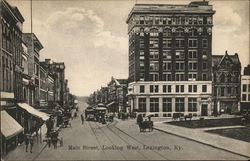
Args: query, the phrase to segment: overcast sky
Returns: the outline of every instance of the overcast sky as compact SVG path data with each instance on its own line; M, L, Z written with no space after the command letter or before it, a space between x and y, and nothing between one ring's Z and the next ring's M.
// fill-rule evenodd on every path
M102 86L106 86L113 76L116 78L128 78L128 42L126 18L131 9L136 2L135 0L74 0L33 0L33 31L44 46L40 53L40 60L42 61L46 58L50 58L54 61L65 62L66 66L66 77L69 81L69 86L72 93L76 95L87 96L95 90L99 89ZM238 53L240 57L242 68L250 63L249 51L249 0L225 1L214 0L210 2L216 11L214 16L213 39L213 55L224 54L226 49L230 54ZM26 0L7 0L11 4L17 6L25 19L23 32L30 32L30 1ZM171 3L186 4L191 1L181 1L159 0L149 1L137 0L137 3L152 3L173 4Z

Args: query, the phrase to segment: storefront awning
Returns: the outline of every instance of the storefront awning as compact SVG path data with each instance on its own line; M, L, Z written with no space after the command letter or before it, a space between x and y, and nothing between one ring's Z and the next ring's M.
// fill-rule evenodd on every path
M22 132L23 131L23 127L13 118L4 110L2 111L1 112L1 132L6 139L8 139Z
M106 105L107 107L113 105L115 102L114 101Z
M22 108L31 114L37 117L43 119L41 120L45 121L49 119L49 117L46 113L38 111L38 110L25 103L18 103L18 106Z

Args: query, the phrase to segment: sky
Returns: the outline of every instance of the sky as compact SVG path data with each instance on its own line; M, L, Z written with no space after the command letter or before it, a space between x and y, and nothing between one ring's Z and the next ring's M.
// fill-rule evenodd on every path
M171 0L156 0L152 1L146 0L33 0L33 31L36 35L44 47L40 52L40 61L49 58L56 62L65 62L66 68L65 74L69 82L69 86L71 93L80 96L87 96L96 90L107 85L112 76L118 79L126 79L128 76L128 40L126 19L130 11L135 3L149 3L172 4L187 4L191 1ZM208 3L212 4L216 12L214 16L214 22L212 42L212 55L223 55L227 49L229 54L233 54L238 53L242 65L242 69L250 63L249 50L249 10L250 6L248 0L212 0ZM30 0L6 0L11 4L17 6L21 13L25 19L23 26L23 32L31 32L31 27Z

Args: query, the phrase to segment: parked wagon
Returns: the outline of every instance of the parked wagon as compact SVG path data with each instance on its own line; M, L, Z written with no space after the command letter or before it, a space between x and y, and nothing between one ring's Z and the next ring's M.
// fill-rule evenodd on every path
M139 124L140 132L143 132L147 130L145 129L149 129L149 131L153 131L153 121L141 121Z

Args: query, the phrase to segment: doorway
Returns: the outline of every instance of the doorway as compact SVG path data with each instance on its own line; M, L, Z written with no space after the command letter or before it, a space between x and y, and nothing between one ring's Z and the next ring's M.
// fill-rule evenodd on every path
M201 111L201 116L207 116L208 114L208 105L206 104L202 104Z

